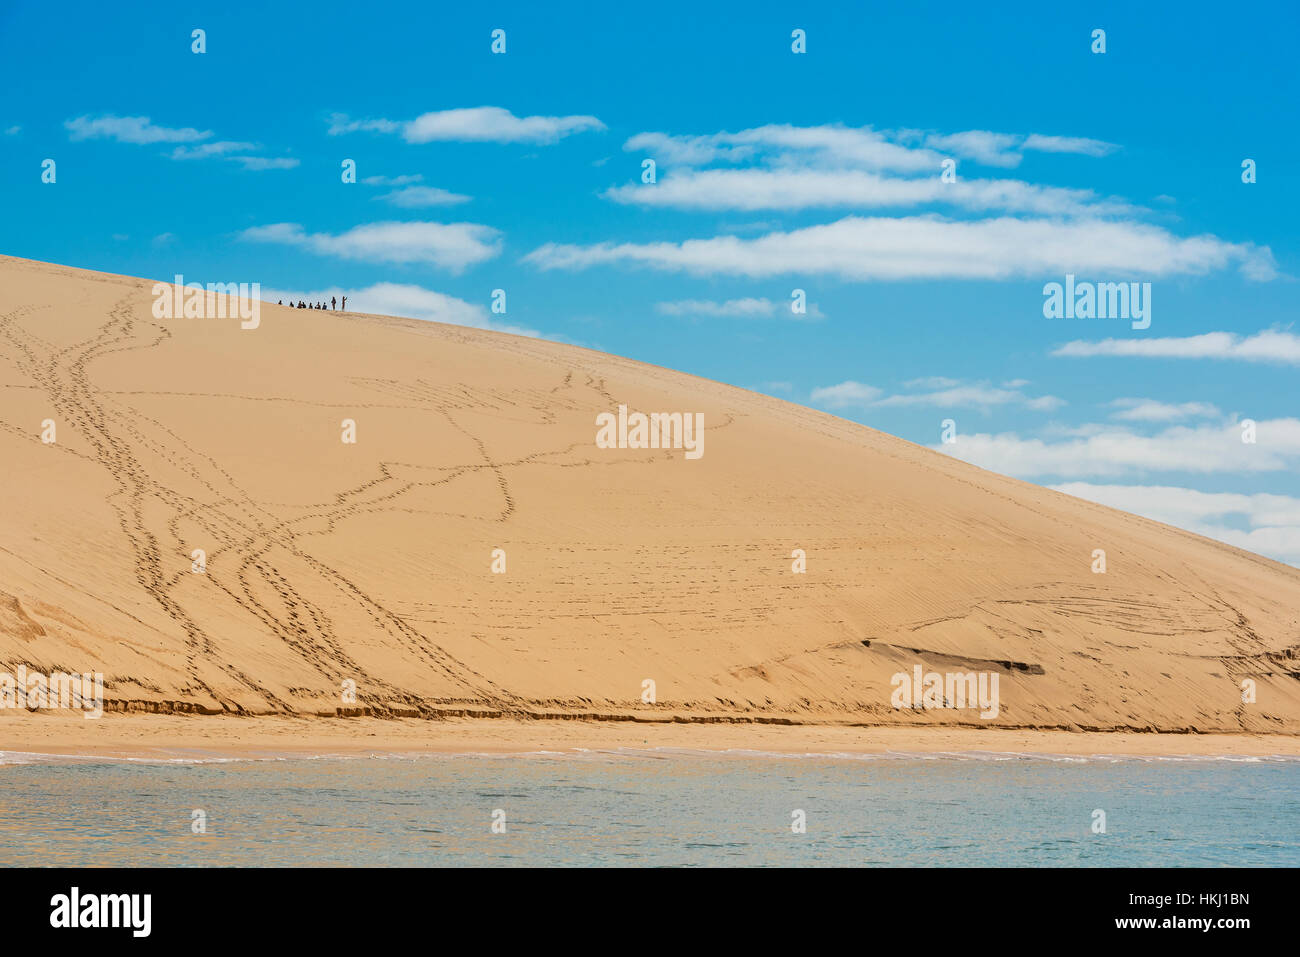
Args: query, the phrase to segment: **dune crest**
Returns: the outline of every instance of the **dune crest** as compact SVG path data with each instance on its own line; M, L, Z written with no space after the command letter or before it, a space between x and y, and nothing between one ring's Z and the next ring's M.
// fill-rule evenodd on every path
M262 306L258 328L242 329L238 319L153 318L150 282L0 256L0 444L4 459L0 546L0 669L103 671L108 708L172 712L597 717L616 719L1229 732L1300 732L1300 571L1214 541L989 472L836 417L685 374L571 346L414 320ZM994 719L969 709L898 709L891 704L891 675L924 671L997 673L1001 700ZM703 416L704 454L597 443L597 416L639 411ZM1094 549L1106 551L1106 573L1092 572ZM1256 702L1242 702L1244 679L1255 681ZM41 440L48 419L58 438Z

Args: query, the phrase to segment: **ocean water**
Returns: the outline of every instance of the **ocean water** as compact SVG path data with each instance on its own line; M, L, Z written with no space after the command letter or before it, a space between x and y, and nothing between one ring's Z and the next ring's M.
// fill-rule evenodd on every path
M328 757L242 760L189 756L166 762L51 759L11 752L0 754L0 865L342 866L510 865L1111 866L1300 866L1300 761L1287 759L1065 758L1001 754L848 756L626 750L569 754ZM1105 811L1106 833L1092 832L1096 809ZM806 815L806 834L791 830L796 810ZM206 833L193 833L194 810L204 813Z

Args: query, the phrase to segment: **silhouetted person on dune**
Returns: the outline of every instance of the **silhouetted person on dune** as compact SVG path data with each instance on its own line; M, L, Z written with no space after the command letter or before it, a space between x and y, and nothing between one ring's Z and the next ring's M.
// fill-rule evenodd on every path
M347 297L343 296L341 301L342 303L342 310L346 312L346 307Z
M337 310L337 302L336 297L331 297L330 304L331 310Z

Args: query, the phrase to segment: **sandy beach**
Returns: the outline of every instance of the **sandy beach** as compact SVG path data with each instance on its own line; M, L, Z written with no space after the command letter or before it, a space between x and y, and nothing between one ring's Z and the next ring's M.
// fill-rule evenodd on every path
M326 719L108 715L99 721L28 715L0 723L0 752L84 758L166 760L190 758L254 758L335 755L454 753L570 753L607 749L665 749L708 752L761 752L773 754L918 754L994 752L1033 755L1168 757L1223 757L1278 756L1300 759L1300 738L1288 735L1200 734L1150 734L1127 732L1075 732L1038 730L812 726L788 727L725 724L702 725L580 721L448 719L443 720L352 718Z

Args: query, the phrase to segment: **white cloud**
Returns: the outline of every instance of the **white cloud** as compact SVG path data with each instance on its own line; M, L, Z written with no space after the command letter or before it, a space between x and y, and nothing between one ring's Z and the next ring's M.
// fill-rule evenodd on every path
M5 135L14 135L18 134L21 130L21 126L17 125L14 125L9 127L4 130Z
M1300 526L1300 498L1273 494L1207 493L1187 488L1166 486L1100 485L1086 483L1063 483L1052 487L1060 491L1113 507L1141 514L1161 513L1169 517L1158 520L1181 525L1196 520L1237 514L1246 515L1252 525L1285 525Z
M1021 162L1022 156L1015 148L1020 144L1021 138L1014 135L975 130L944 135L934 133L926 137L926 145L941 152L952 153L989 166L1014 167Z
M1287 418L1257 421L1257 442L1244 444L1239 424L1205 424L1194 427L1174 426L1152 436L1141 435L1121 426L1094 426L1080 431L1087 434L1057 442L1023 438L1014 433L988 434L959 434L956 443L933 446L938 450L993 471L1022 478L1042 476L1117 476L1134 472L1184 471L1191 473L1251 473L1292 470L1300 464L1300 419Z
M112 114L106 114L96 117L85 115L69 120L64 124L72 140L107 138L121 142L142 145L159 143L194 142L206 139L213 134L209 131L202 131L192 128L170 128L154 125L147 116L125 117Z
M392 177L380 175L371 176L363 178L361 182L367 185L399 187L422 182L424 178L422 174L409 174Z
M168 156L175 160L191 160L217 157L239 163L248 170L290 169L300 165L300 160L293 158L271 158L249 155L230 155L259 149L259 144L242 141L208 141L213 132L189 128L171 128L154 125L148 117L125 117L112 114L104 114L97 117L86 115L64 122L73 141L102 138L138 145L165 143L198 144L176 146Z
M404 136L409 142L420 143L442 140L549 143L571 134L588 130L603 130L605 125L593 116L542 116L516 117L509 111L495 106L426 113L411 122L404 132Z
M487 226L473 223L395 222L379 222L360 225L340 234L307 233L299 223L281 223L245 229L240 236L247 240L297 246L319 254L348 259L397 264L422 263L440 266L456 272L494 257L500 253L499 231Z
M913 379L905 382L904 386L908 388L919 388L938 389L951 388L960 385L960 380L950 378L941 376L932 376Z
M1157 276L1206 273L1236 265L1250 278L1268 278L1275 274L1272 253L1267 247L1230 243L1209 235L1182 239L1159 227L1135 223L1096 221L1065 222L1007 217L971 222L953 221L934 216L894 218L850 217L832 223L745 239L729 236L673 242L600 244L588 246L549 243L528 254L524 259L543 269L582 269L601 264L627 264L699 275L719 274L764 277L788 274L835 275L848 280L949 278L996 279L1090 271Z
M929 391L885 395L881 389L853 381L849 381L833 386L813 389L810 401L833 408L864 407L937 407L954 410L971 409L986 411L995 406L1016 405L1038 411L1051 411L1065 404L1063 400L1053 396L1029 396L1017 390L992 387L985 383L964 383L945 377L926 377L905 382L907 388L921 388Z
M951 134L928 134L925 139L926 145L988 166L1015 167L1021 163L1024 151L1076 154L1102 158L1118 149L1117 145L1093 139L1036 134L1026 136L974 130Z
M234 156L227 157L230 161L240 163L245 169L257 171L276 169L288 169L295 168L300 165L300 160L295 158L281 157L275 158L252 156Z
M470 201L471 197L451 192L441 188L418 185L410 185L381 195L374 198L402 208L415 208L454 205Z
M662 163L695 166L716 162L734 162L750 159L767 152L810 155L822 161L871 169L915 172L939 170L942 157L937 153L891 142L885 134L867 127L856 128L828 125L813 127L799 127L788 125L768 125L733 133L726 132L697 136L680 136L659 132L647 132L631 137L623 146L627 152L644 152Z
M742 318L758 318L782 316L798 320L825 318L816 304L808 304L806 314L794 314L789 303L773 301L764 297L747 297L720 302L716 301L692 299L656 303L656 310L663 314L674 316L692 316Z
M1001 210L1049 215L1118 215L1134 211L1130 205L1114 200L1103 200L1090 190L1040 186L1015 180L960 179L951 183L942 182L938 176L904 179L858 170L792 169L711 169L686 171L662 178L653 185L635 184L609 188L601 195L620 204L703 210L733 209L737 210L900 207L927 204L946 204L974 211Z
M330 136L359 131L400 133L408 143L418 143L441 141L516 143L550 143L572 134L589 130L602 130L606 127L593 115L518 117L508 110L498 107L479 107L429 112L409 121L396 121L384 119L354 120L342 114L333 114L328 132Z
M622 147L625 151L646 153L658 163L698 166L718 161L737 161L751 157L755 154L755 147L751 145L735 145L725 141L734 134L723 133L701 136L678 136L660 132L643 132L629 138Z
M657 303L656 308L661 314L676 316L745 317L768 317L774 315L777 307L775 303L766 298L742 298L720 302L705 300L683 300Z
M990 166L1013 167L1020 163L1025 150L1104 157L1119 147L1096 139L1035 134L1008 134L977 130L946 134L910 130L890 131L830 125L808 127L774 124L745 130L702 135L674 135L662 132L642 132L626 140L624 150L643 153L664 164L700 167L718 162L735 163L776 153L779 166L798 154L816 163L916 173L938 171L944 154L962 157Z
M1215 418L1222 414L1214 404L1199 402L1167 403L1152 399L1134 398L1119 398L1109 404L1121 410L1113 414L1114 418L1129 421L1161 422L1190 418Z
M331 115L327 134L332 136L355 132L370 132L393 133L401 132L405 124L402 122L384 119L353 120L344 114L336 113Z
M257 149L257 145L253 143L236 141L215 141L194 146L178 146L172 150L170 155L172 159L183 160L208 158L214 156L220 156L234 152L245 152Z
M1095 157L1103 157L1117 150L1118 145L1094 139L1031 134L1027 137L1022 145L1022 149L1043 152L1077 154Z
M814 388L811 393L810 401L832 408L843 408L868 405L883 394L879 388L850 380L831 386Z
M1030 397L1017 390L1000 389L982 385L958 385L929 392L896 394L879 400L875 405L884 407L929 406L953 409L969 408L986 409L1000 405L1017 404L1038 411L1051 411L1065 404L1063 400L1053 396Z
M1099 485L1080 482L1051 486L1058 491L1172 525L1283 561L1300 564L1300 498L1273 494L1208 493L1188 488L1169 486ZM1239 515L1250 528L1244 530L1223 525L1221 519Z
M347 297L349 313L364 313L405 317L535 337L542 335L534 330L494 322L485 307L415 285L384 282L367 287L346 289L337 287L308 291L294 290L263 290L264 301L286 300L290 302L305 301L311 303Z
M1253 362L1268 362L1300 364L1300 336L1280 331L1263 331L1247 337L1228 332L1213 332L1189 337L1108 339L1092 342L1075 340L1057 348L1051 355L1073 357L1105 356L1184 359L1226 359Z

